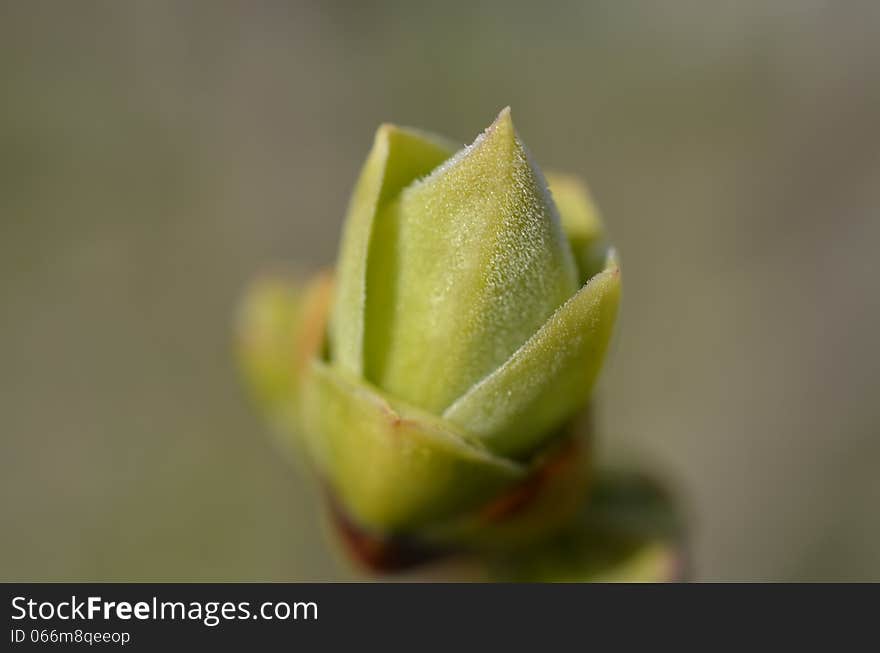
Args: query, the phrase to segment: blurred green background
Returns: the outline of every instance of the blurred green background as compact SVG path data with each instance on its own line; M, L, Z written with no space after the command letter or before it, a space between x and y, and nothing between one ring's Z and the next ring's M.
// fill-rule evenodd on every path
M231 351L235 306L249 278L278 263L306 270L333 263L344 205L375 128L382 120L415 125L470 142L509 103L522 137L544 167L578 172L588 180L623 257L625 294L620 329L599 392L602 451L608 461L644 460L676 481L687 501L697 579L880 579L880 354L880 288L877 251L880 227L880 4L809 1L691 2L306 3L4 2L0 11L0 445L0 580L322 580L348 577L324 541L316 494L275 451L239 384Z

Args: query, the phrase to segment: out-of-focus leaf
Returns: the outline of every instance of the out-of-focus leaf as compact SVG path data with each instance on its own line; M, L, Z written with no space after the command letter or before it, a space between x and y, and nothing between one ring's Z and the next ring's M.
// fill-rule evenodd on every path
M551 193L558 208L563 228L567 236L579 270L581 283L585 282L602 269L607 248L604 238L604 228L599 213L585 184L575 176L556 173L547 173L547 179Z
M285 430L292 431L297 412L300 383L308 360L319 353L325 339L326 318L332 295L332 280L326 273L304 283L291 276L266 276L253 283L246 294L240 310L237 329L237 345L239 362L249 389L262 410L274 421L282 421Z
M488 561L492 577L496 580L551 582L663 582L683 580L685 565L681 516L671 497L654 481L640 474L616 472L599 474L592 496L581 517L568 530L540 545Z

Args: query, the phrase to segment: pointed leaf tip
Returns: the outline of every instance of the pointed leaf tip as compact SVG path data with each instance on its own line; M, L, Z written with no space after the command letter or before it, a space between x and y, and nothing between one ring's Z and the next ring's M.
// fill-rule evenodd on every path
M391 394L431 412L440 413L473 384L499 366L538 329L555 310L574 294L578 286L576 267L542 176L515 133L509 110L502 111L494 123L471 144L421 180L403 189L398 202L388 206L387 225L394 225L383 260L394 269L386 272L385 283L370 286L371 292L394 286L384 299L384 321L369 349L377 354L367 370L368 379Z

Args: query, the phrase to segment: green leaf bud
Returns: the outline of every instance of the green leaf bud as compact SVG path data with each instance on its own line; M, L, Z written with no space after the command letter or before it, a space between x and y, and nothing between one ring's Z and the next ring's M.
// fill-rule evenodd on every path
M270 284L253 290L242 319L242 358L247 377L267 412L293 424L316 470L351 518L370 532L472 540L488 508L547 469L548 454L569 432L565 427L588 401L611 336L620 294L620 269L584 187L570 177L552 176L549 185L515 130L508 108L472 144L458 151L447 140L415 130L386 125L380 126L349 203L335 274L300 294ZM492 533L532 533L551 528L579 505L585 485L583 473L570 471L544 486L544 507L521 520L528 528L491 527Z

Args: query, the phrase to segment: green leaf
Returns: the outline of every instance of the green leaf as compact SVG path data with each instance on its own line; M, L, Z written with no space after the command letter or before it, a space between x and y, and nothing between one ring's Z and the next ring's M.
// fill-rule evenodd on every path
M369 386L318 360L313 360L307 377L302 384L304 433L307 445L320 470L351 517L363 527L382 533L404 532L433 521L452 517L481 505L523 477L527 471L517 464L496 457L478 446L469 443L449 425L438 418L398 404L393 407Z
M581 283L584 283L602 269L607 247L604 238L605 232L599 213L585 184L575 176L548 172L547 177L551 193L558 208L563 228L567 236L579 269Z
M620 271L613 257L609 257L607 268L591 280L567 302L519 349L501 366L471 388L444 412L443 417L483 441L489 449L499 455L524 458L545 442L546 436L586 403L601 366L610 338L618 307L620 288Z
M488 375L512 355L577 289L577 269L543 178L517 136L507 109L477 140L424 179L403 190L398 201L385 207L386 230L380 250L387 269L368 285L367 302L376 301L381 310L368 310L368 330L374 329L366 378L387 392L437 415L478 380Z
M489 557L500 552L524 548L558 533L579 517L588 494L592 480L591 462L592 458L591 446L587 439L569 435L555 441L529 462L527 477L515 487L475 511L446 523L438 523L420 531L419 536L424 541L442 546L451 542L463 545L472 551L480 551Z
M330 326L331 355L335 364L353 374L362 375L364 364L364 352L365 310L368 261L372 258L371 249L376 242L373 233L377 213L407 185L417 178L427 174L451 155L454 149L443 139L414 130L386 124L379 127L370 153L361 172L350 201L344 227L337 268L337 290Z
M613 536L580 532L569 534L550 543L542 550L517 561L507 561L504 566L491 571L490 579L501 582L644 583L671 582L680 580L681 552L671 541L630 538L617 538Z
M503 581L536 582L665 582L682 580L685 572L682 519L679 508L669 493L654 480L639 473L619 471L599 473L590 501L567 530L538 545L488 561L491 579Z

